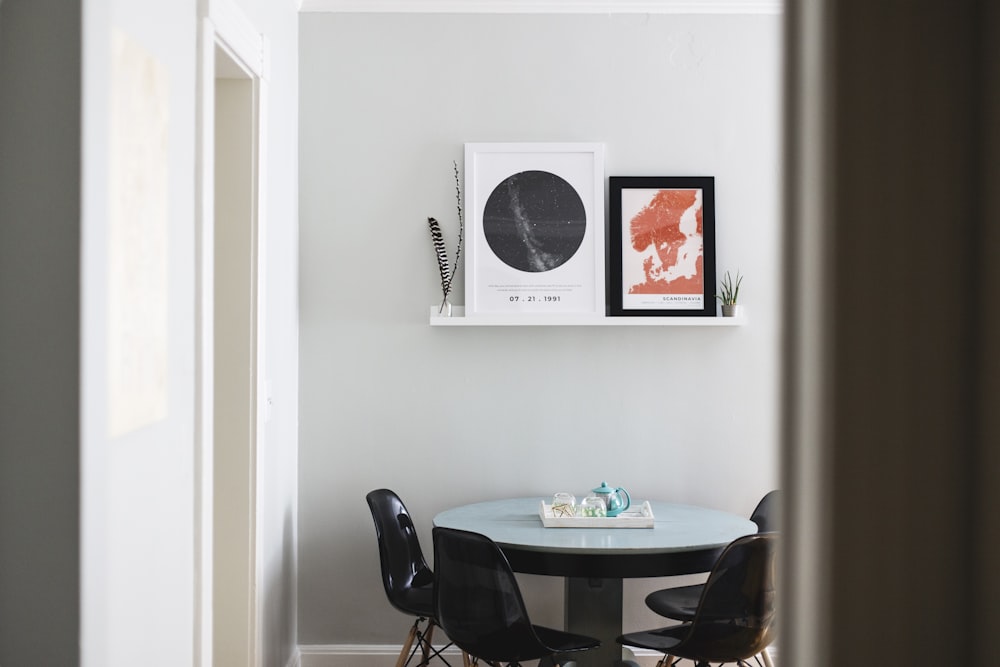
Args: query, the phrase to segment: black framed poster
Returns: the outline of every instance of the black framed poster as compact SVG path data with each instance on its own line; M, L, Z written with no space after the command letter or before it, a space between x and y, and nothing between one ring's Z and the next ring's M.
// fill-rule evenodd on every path
M611 316L699 316L714 317L716 313L714 290L716 279L714 177L610 177L609 182L609 311Z

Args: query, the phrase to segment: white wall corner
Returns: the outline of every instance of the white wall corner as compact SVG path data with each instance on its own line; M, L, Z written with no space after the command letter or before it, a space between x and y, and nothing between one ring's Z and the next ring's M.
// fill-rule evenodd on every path
M649 14L782 14L784 0L299 0L299 12L368 13L551 13Z

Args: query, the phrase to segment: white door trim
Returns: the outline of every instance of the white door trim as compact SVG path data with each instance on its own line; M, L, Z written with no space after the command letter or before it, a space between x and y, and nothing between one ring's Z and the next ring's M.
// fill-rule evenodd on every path
M260 480L256 467L258 452L263 443L265 410L259 404L264 396L264 268L265 264L264 225L264 194L267 190L265 173L261 166L265 145L266 125L263 121L266 96L267 63L265 39L233 0L202 0L199 4L199 56L196 135L196 325L198 337L196 351L195 560L195 666L213 667L213 638L214 430L214 253L214 176L216 47L220 47L245 70L253 81L255 113L254 124L255 135L254 212L256 219L256 240L254 251L256 294L256 311L254 315L255 367L253 377L254 425L252 461L252 563L253 581L248 583L253 624L249 631L253 667L261 666L262 610L261 597L263 593L259 531L260 514L257 504Z

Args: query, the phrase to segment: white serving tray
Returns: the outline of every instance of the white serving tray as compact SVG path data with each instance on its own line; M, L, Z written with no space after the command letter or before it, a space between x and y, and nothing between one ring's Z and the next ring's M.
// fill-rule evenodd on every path
M617 516L613 517L558 517L554 515L551 505L542 500L540 504L539 516L545 528L654 528L654 517L649 501L643 501L640 505L631 507Z

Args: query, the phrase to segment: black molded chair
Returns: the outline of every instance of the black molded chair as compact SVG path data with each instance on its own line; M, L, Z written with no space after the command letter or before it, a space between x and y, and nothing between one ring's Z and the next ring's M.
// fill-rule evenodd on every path
M433 615L433 573L426 563L410 516L400 498L390 489L377 489L368 493L366 498L374 520L377 536L383 585L390 604L398 610L415 618L397 659L396 667L404 667L420 649L422 659L417 665L427 665L431 657L435 657L449 664L441 654L450 644L436 650L432 643L434 628L438 625Z
M510 667L516 667L523 661L540 660L539 666L557 664L564 654L598 647L601 642L597 639L531 624L517 581L505 555L491 539L481 534L436 526L433 531L435 572L435 614L441 626L455 644L474 657L474 661L483 660L492 665L505 663Z
M702 593L703 583L694 585L675 587L659 590L649 594L645 600L646 605L653 611L662 616L676 620L688 621L692 619ZM779 514L781 494L780 490L773 490L763 497L751 515L750 520L757 524L759 533L779 531Z
M703 590L703 583L657 590L645 597L646 606L659 615L675 620L684 621L692 621ZM779 531L781 494L780 490L773 490L765 495L758 503L750 518L758 527L759 533ZM763 658L765 665L770 665L770 659L765 651Z
M652 630L624 634L617 639L623 645L654 650L665 654L656 667L670 667L674 658L682 658L694 661L698 667L707 667L710 662L746 664L748 660L761 653L774 640L776 612L776 560L778 533L770 532L741 537L730 543L717 561L705 584L693 618L690 622Z

